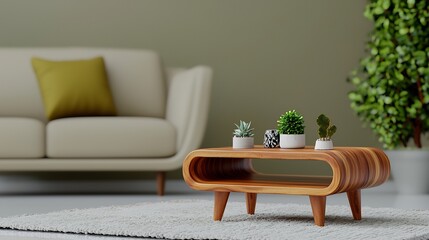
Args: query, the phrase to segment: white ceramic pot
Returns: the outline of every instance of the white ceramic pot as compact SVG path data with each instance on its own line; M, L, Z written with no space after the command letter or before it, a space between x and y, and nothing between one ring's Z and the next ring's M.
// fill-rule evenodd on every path
M254 137L235 137L234 135L233 140L233 148L242 148L240 149L249 148L253 148L254 146Z
M404 149L402 150L391 150L385 151L390 160L392 173L393 181L399 194L424 194L429 193L429 149Z
M280 147L283 148L304 148L305 146L305 134L280 134Z
M333 149L333 144L332 140L323 140L317 139L315 145L314 149L315 148L317 150L329 150Z

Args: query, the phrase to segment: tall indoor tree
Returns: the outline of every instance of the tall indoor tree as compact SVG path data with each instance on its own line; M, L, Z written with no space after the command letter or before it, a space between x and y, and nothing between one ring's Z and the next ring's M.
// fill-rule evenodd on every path
M428 64L429 52L429 1L399 0L370 0L366 7L364 15L374 23L374 27L367 45L368 56L363 59L357 71L352 72L350 80L356 88L349 95L351 106L363 120L369 124L371 128L379 137L379 141L383 143L385 148L392 149L400 145L407 146L408 140L412 138L418 148L422 148L421 135L429 131L429 68Z

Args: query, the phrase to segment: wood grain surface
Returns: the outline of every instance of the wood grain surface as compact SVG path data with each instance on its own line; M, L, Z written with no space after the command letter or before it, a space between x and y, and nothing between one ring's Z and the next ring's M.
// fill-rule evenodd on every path
M261 145L251 149L215 148L195 150L186 157L183 166L183 176L188 185L197 190L233 192L296 194L318 196L325 196L341 192L347 192L377 186L386 181L390 174L390 163L384 152L380 149L363 147L337 147L332 150L315 150L311 147L300 149L263 148ZM304 160L319 160L328 163L332 169L332 176L297 175L283 174L261 174L253 169L251 159Z
M293 149L265 148L258 146L251 149L216 148L195 150L188 155L183 164L183 175L186 182L189 186L197 190L215 191L213 220L221 221L230 192L246 192L246 208L248 214L254 214L256 205L257 193L297 194L309 196L315 224L319 226L325 226L326 196L346 191L354 220L361 220L361 189L377 186L386 181L390 174L390 161L384 152L376 148L358 147L337 147L332 150L314 150L312 146L301 149ZM297 175L289 174L263 174L256 171L252 165L252 159L303 160L317 160L327 162L332 169L332 176Z

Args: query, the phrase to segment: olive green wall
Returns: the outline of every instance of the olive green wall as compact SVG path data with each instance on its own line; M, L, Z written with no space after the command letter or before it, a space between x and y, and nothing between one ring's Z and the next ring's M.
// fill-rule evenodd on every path
M214 79L208 129L202 146L209 147L231 145L233 123L242 120L251 121L256 130L256 143L262 143L264 130L275 127L278 116L287 110L295 109L305 116L307 144L313 144L316 137L315 119L320 112L329 115L338 127L338 133L334 136L335 145L380 146L369 129L362 128L362 124L350 109L346 93L352 88L346 81L347 74L356 66L363 55L364 44L372 24L362 16L365 1L322 0L121 0L0 0L0 46L84 46L141 48L154 49L161 54L166 65L189 67L198 64L206 64L214 68ZM268 172L279 167L260 163ZM169 177L180 177L180 171L169 174Z

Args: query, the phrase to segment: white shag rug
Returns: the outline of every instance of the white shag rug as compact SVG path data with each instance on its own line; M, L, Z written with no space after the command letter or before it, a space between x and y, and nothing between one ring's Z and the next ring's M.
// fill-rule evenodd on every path
M142 203L134 205L103 207L99 208L66 210L52 213L0 218L0 228L13 230L1 231L14 233L13 229L35 231L102 235L107 236L118 236L175 239L307 239L390 239L429 239L429 211L407 210L384 208L372 208L366 207L362 208L363 217L362 221L354 221L348 206L335 206L327 205L325 227L319 227L314 224L310 205L257 203L256 215L246 215L245 202L228 202L222 222L216 222L212 221L213 207L213 202L204 200L181 200L149 203Z

